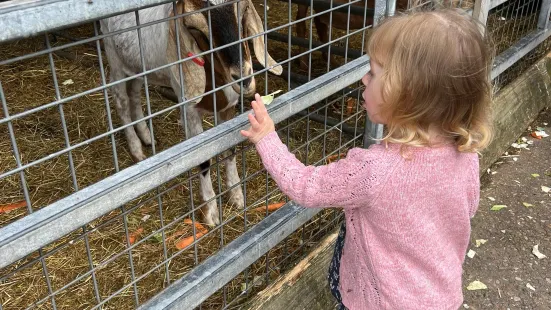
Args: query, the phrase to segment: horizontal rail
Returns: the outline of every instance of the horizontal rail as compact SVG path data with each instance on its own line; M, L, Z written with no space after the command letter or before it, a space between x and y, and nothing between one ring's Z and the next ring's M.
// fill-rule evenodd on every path
M207 158L213 157L245 140L238 131L248 128L247 114L242 114L234 118L157 154L39 210L0 229L0 269L77 229L103 215L170 180L200 164ZM362 56L277 98L268 108L275 123L280 122L322 100L361 79L369 67L369 57Z
M124 1L102 0L29 0L25 1L8 2L0 5L0 41L5 41L30 37L46 31L50 31L73 25L81 24L102 18L133 11L157 5L169 3L174 1L168 0L138 0ZM13 22L17 22L17 27L14 26Z
M217 254L212 256L181 278L139 308L139 310L168 309L193 309L201 304L205 300L242 272L246 268L279 243L318 213L321 209L304 208L291 201L264 219L259 223L223 248Z
M491 79L493 80L527 54L534 49L541 43L547 39L551 34L551 28L546 30L536 30L525 36L495 58L491 75Z

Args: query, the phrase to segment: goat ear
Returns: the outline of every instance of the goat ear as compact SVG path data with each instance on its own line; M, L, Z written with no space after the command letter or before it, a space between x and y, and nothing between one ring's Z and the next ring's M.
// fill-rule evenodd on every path
M185 94L186 98L193 98L201 95L205 92L206 84L206 76L204 66L203 68L204 61L201 56L181 63L184 80L183 84L185 88ZM194 38L181 21L176 20L176 24L178 28L181 58L186 58L193 55L196 55L202 52L199 48ZM169 23L169 37L167 49L167 56L170 63L178 61L177 42L176 38L175 21L171 20ZM172 77L171 83L175 91L180 87L179 65L172 65L170 69ZM195 103L201 102L201 96ZM179 96L178 92L176 95Z
M251 0L247 0L248 4L246 10L244 14L243 22L247 37L254 35L263 33L264 29L260 17L257 12ZM264 35L260 35L252 39L253 43L253 47L255 55L259 62L265 67L269 67L276 65L275 61L267 52L266 55L268 58L266 63L265 54L266 47L264 41ZM278 65L268 70L277 75L281 75L282 71L282 67Z

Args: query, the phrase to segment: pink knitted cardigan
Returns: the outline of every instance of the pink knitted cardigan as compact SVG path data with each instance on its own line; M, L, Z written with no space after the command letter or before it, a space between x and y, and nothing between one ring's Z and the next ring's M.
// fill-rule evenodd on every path
M478 208L479 196L479 186L478 157L476 153L460 153L451 145L435 148L410 148L408 159L401 156L399 144L373 145L367 149L355 148L349 150L346 158L324 166L305 166L293 155L281 141L276 132L272 132L257 143L256 147L267 170L284 193L303 207L340 207L344 209L347 229L340 270L340 290L344 305L351 310L384 309L458 309L463 302L462 285L462 267L470 236L470 220Z

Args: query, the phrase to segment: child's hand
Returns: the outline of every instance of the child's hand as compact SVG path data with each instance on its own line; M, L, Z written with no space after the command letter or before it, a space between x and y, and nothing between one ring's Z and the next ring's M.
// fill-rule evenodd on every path
M261 140L267 135L273 131L275 131L275 127L273 122L269 115L263 102L259 94L255 94L256 101L252 101L251 104L254 111L254 115L250 113L248 116L251 126L247 131L243 130L239 133L248 138L251 142L255 144Z

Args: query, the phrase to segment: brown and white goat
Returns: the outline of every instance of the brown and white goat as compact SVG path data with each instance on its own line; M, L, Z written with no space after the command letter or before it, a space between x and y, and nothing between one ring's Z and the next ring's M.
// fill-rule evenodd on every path
M176 21L179 31L182 57L208 50L211 43L214 48L237 42L239 38L245 38L264 32L262 22L251 1L247 0L226 5L224 0L212 0L208 3L202 0L177 1L175 13L171 3L138 11L141 24L168 18L184 13L194 12L209 6L212 29L217 29L210 31L207 10L186 15ZM217 112L221 121L226 121L233 116L242 91L245 97L252 96L256 90L251 57L247 42L237 43L214 52L216 86L223 86L244 77L243 83L235 83L217 92L217 111L214 111L213 95L207 96L181 108L182 123L189 129L190 138L202 132L202 115ZM143 72L137 31L131 31L105 38L105 46L107 58L111 66L111 82ZM174 22L163 22L141 28L141 43L147 70L177 61ZM124 125L143 118L141 103L141 89L144 79L138 78L113 87L113 93L119 115ZM212 89L209 56L195 61L187 61L183 63L185 99L191 99ZM202 209L204 221L209 225L220 224L220 219L209 170L210 159L206 158L205 163L201 165L200 186L201 197L206 203ZM152 143L148 127L143 120L135 126L137 135L132 126L126 128L125 132L131 153L136 162L145 158L142 149L141 142L147 145ZM147 75L147 83L171 88L178 97L181 93L178 66L173 66ZM107 33L136 26L135 13L127 13L101 21L102 32ZM262 34L251 39L257 60L274 74L281 75L282 69L269 55L266 60L264 39ZM240 182L235 161L235 155L231 155L226 163L228 186L234 186ZM245 206L241 186L236 186L230 193L230 202L241 207ZM239 36L239 23L243 32ZM182 109L186 109L186 120ZM196 39L202 44L199 48ZM243 58L241 60L239 43Z

